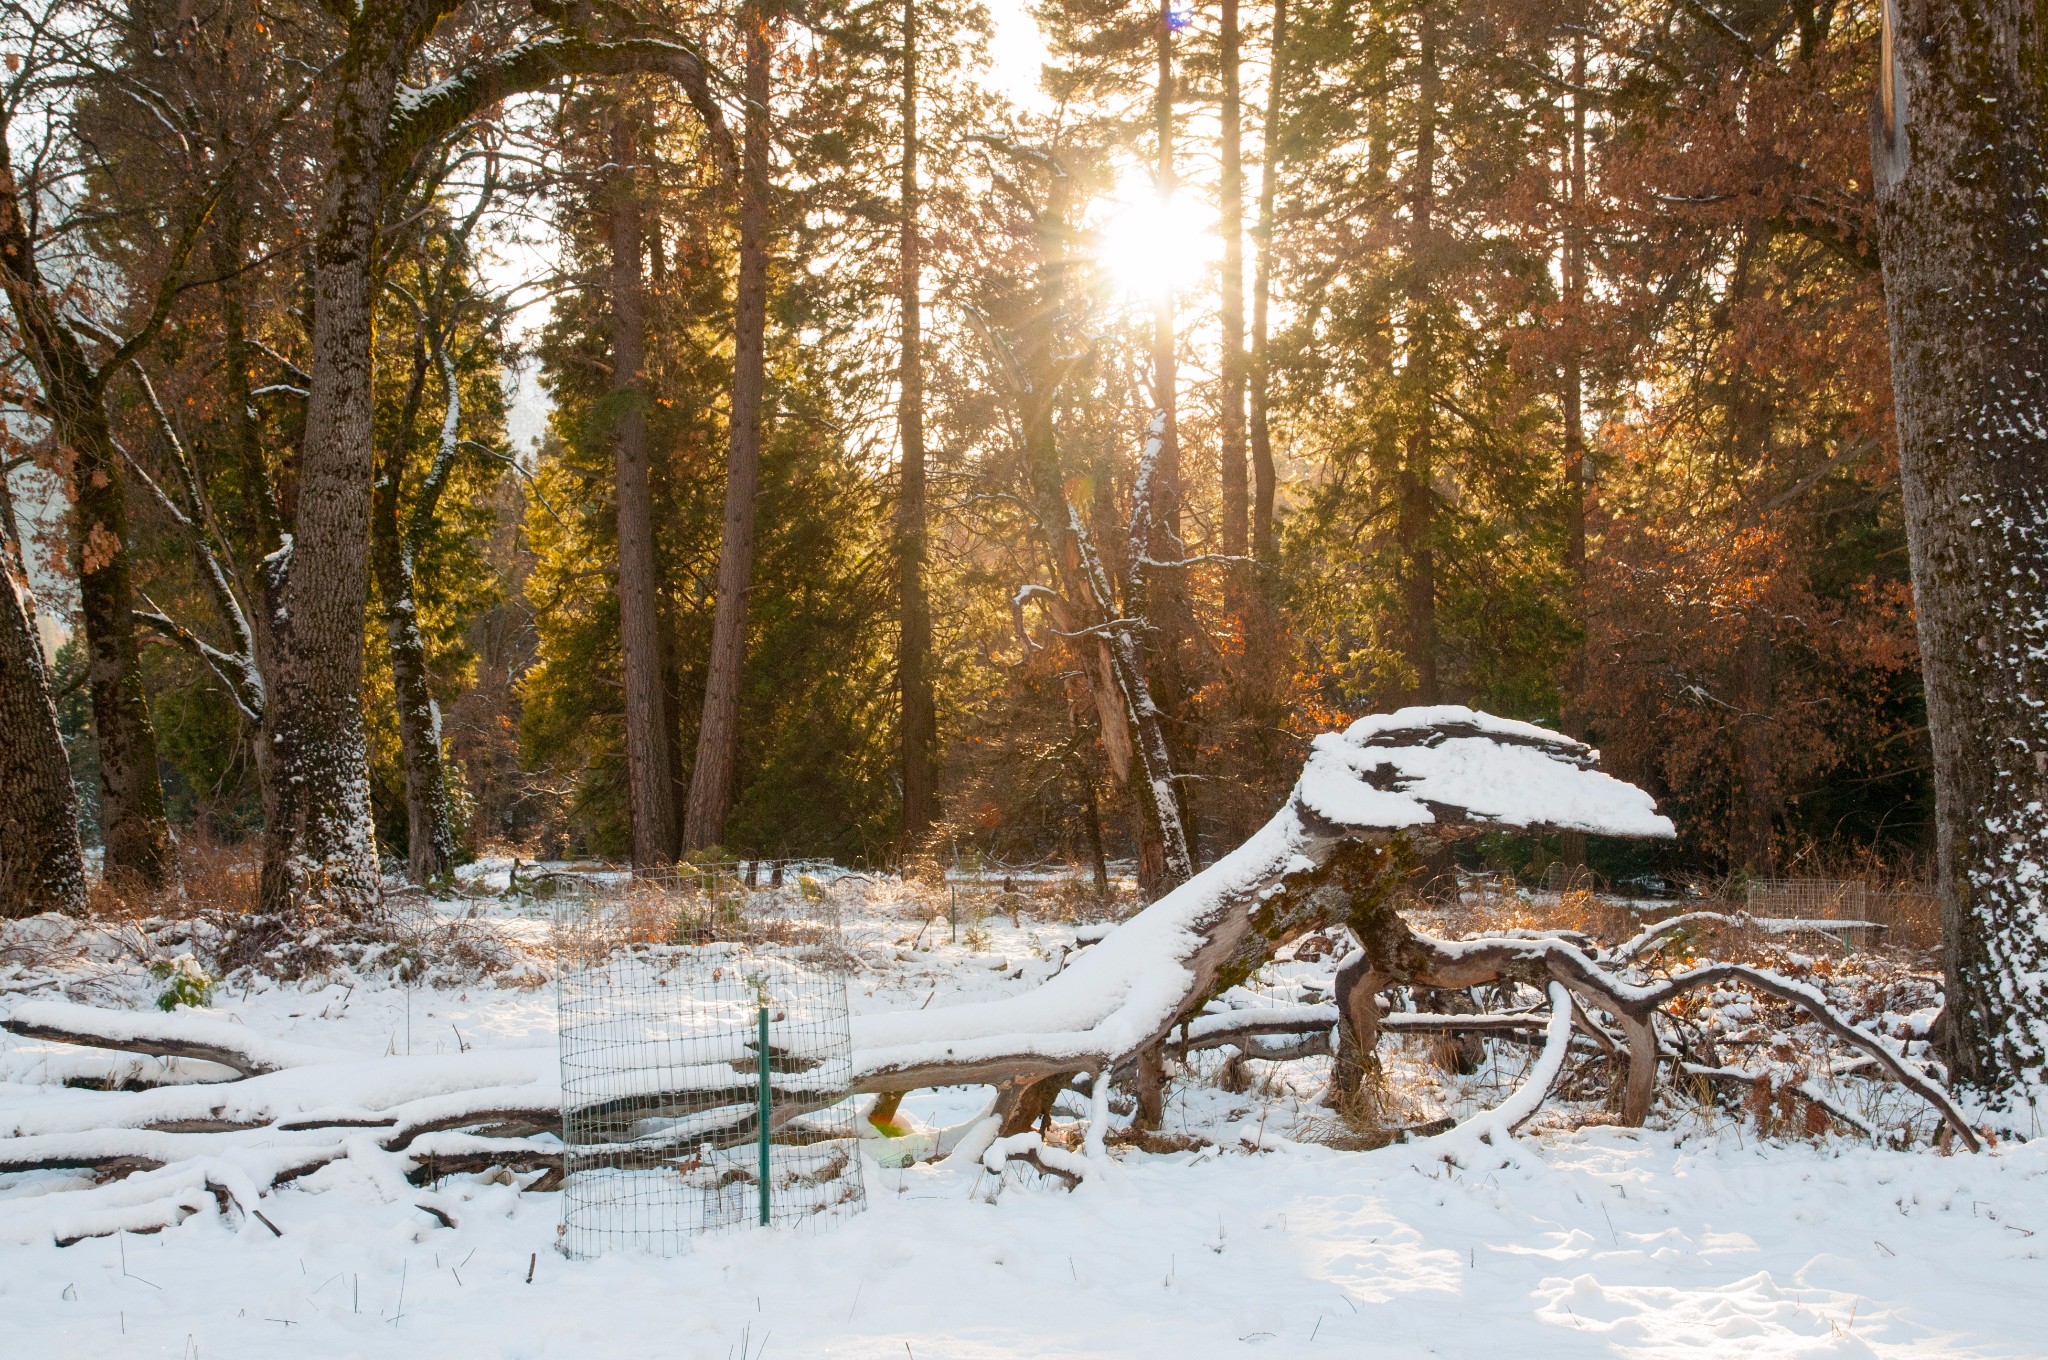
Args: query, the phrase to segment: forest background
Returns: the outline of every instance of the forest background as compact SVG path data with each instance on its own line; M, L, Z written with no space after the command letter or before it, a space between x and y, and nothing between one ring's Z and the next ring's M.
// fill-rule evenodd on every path
M1602 874L1920 873L1934 813L1871 211L1869 123L1881 7L1865 2L1510 0L1035 5L1047 50L1040 97L1014 100L990 71L991 14L954 0L737 6L443 4L408 55L398 120L491 65L518 73L426 138L376 203L362 704L376 847L426 879L482 848L658 861L684 855L1135 859L1153 891L1237 843L1285 793L1312 735L1402 703L1462 703L1563 728L1656 795L1682 832L1668 851L1497 838L1472 852L1518 873L1588 858ZM191 843L247 841L266 823L263 572L290 558L307 445L333 129L291 103L360 53L351 23L313 0L71 0L7 9L8 270L7 534L60 638L50 678L89 837L110 797ZM105 456L66 431L33 293L99 377ZM616 51L701 53L709 93L620 58L529 71L542 44L598 26ZM128 579L132 666L93 644L91 577ZM100 759L114 722L150 736L161 811ZM507 438L508 373L533 363L552 405L535 448ZM528 336L512 320L544 299L549 320Z

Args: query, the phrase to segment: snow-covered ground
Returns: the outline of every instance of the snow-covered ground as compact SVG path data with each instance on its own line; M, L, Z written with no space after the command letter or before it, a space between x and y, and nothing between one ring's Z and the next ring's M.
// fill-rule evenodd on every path
M750 1231L703 1239L688 1257L568 1261L554 1251L559 1197L483 1176L444 1182L458 1226L446 1229L346 1158L261 1201L274 1225L201 1211L168 1231L55 1245L22 1232L44 1199L84 1179L67 1170L0 1175L0 1356L797 1356L1016 1357L1265 1354L1615 1356L2048 1356L2048 1139L1976 1156L1878 1150L1859 1140L1763 1141L1743 1122L1672 1111L1652 1130L1542 1128L1505 1147L1425 1142L1347 1153L1316 1142L1335 1122L1316 1102L1327 1060L1248 1064L1249 1090L1227 1091L1213 1052L1174 1088L1165 1128L1204 1145L1156 1156L1129 1147L1072 1193L1018 1166L1000 1178L972 1165L867 1166L868 1212L821 1231ZM552 1044L555 1001L540 966L518 961L491 980L403 986L390 969L218 990L207 1013L278 1041L400 1056ZM856 1011L942 1006L1017 993L1061 969L1087 927L1028 911L1013 918L970 891L957 929L894 884L848 879L834 885L861 968L852 994ZM164 986L145 966L178 953L180 929L67 932L32 922L0 933L0 1012L34 997L148 1009ZM29 1114L119 1098L61 1083L163 1065L0 1036L0 1133ZM545 940L538 909L488 899L437 903L436 915L515 946ZM977 1093L941 1090L905 1102L907 1120L936 1128L975 1114ZM1440 1104L1484 1100L1515 1072L1486 1071L1435 1091ZM1272 995L1286 1002L1335 962L1332 953L1285 970ZM474 890L503 890L507 864L472 874Z

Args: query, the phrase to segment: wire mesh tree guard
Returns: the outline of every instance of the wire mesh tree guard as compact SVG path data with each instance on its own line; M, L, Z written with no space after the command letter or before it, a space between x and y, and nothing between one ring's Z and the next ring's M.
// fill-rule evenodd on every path
M848 956L830 894L815 880L751 889L743 875L693 869L616 884L570 884L556 891L555 912L564 1145L561 1248L575 1258L626 1248L661 1255L680 1254L695 1235L750 1225L814 1225L858 1211L865 1203L855 1111L847 1096L852 1071L847 1000Z

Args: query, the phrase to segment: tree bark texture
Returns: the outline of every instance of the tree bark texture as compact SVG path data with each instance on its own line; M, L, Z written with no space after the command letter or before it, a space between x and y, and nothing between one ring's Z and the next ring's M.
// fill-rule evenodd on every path
M736 286L734 377L730 417L728 473L712 639L702 720L685 824L684 850L696 852L722 843L737 758L739 711L763 431L762 404L765 375L765 322L769 212L769 77L773 51L765 16L750 4L743 13L746 36L745 96L747 113L743 135L738 273Z
M159 780L156 741L140 670L127 535L125 480L105 403L108 374L96 371L78 336L59 314L39 266L20 206L10 157L0 152L0 271L29 361L36 374L55 435L69 453L73 500L72 565L78 579L92 712L99 757L102 825L106 875L158 889L176 879L175 859Z
M86 907L86 879L78 832L78 811L36 623L36 607L12 533L11 505L5 528L8 596L0 605L0 919L16 919L48 911L80 914Z
M638 153L638 124L623 110L615 114L611 134L611 193L610 250L613 369L610 394L615 412L613 427L618 597L632 862L637 870L673 861L677 846L672 746L675 740L669 723L659 616L652 498L650 482L645 366L644 237L635 169Z
M899 379L900 483L897 509L899 622L898 665L902 790L901 849L915 850L936 819L936 702L930 673L931 619L924 578L927 549L926 508L926 462L922 344L917 55L919 42L917 0L904 0L899 299L901 318Z
M2048 686L2048 326L2048 170L2043 161L2044 80L2048 80L2048 15L2021 0L1899 0L1888 4L1872 132L1878 229L1889 324L1900 463L1937 794L1938 887L1946 930L1946 1008L1939 1034L1954 1080L2025 1129L2024 1109L2048 1082L2048 812L2048 746L2040 711Z
M372 461L374 268L384 194L383 161L398 82L424 19L415 4L395 4L357 19L338 65L331 129L332 156L312 246L312 373L299 468L296 513L275 621L278 668L273 756L291 789L284 825L268 830L265 854L281 856L281 865L266 863L264 906L272 910L308 896L348 909L366 908L379 900L378 865L367 766L367 739L361 702L363 606L368 594Z
M124 478L98 403L74 429L72 477L76 488L73 563L80 586L80 612L88 653L88 673L99 762L105 871L110 881L125 877L148 888L163 887L177 877L158 769L156 740L140 668L127 537Z

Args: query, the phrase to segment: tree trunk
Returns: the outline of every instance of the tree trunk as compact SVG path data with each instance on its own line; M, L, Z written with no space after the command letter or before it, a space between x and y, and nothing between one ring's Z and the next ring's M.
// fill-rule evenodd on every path
M1234 556L1245 556L1249 546L1249 507L1246 480L1247 432L1245 405L1247 385L1243 283L1244 202L1241 141L1240 44L1238 0L1222 0L1220 50L1222 86L1221 116L1220 221L1223 249L1220 274L1221 382L1220 455L1221 466L1222 552ZM1244 606L1241 587L1235 612L1241 619ZM1241 583L1242 573L1233 566L1230 580Z
M923 841L936 817L936 702L929 670L931 620L924 580L926 556L926 456L923 414L924 385L921 346L921 277L918 173L917 80L918 22L916 0L904 0L899 306L901 310L899 427L902 465L897 518L899 613L898 679L900 710L902 805L900 849L912 852Z
M1937 795L1938 884L1947 938L1943 1047L1955 1078L2023 1128L2028 1084L2048 1084L2048 920L2039 867L2048 862L2048 764L2038 704L2048 689L2048 625L2040 584L2048 575L2048 265L2042 80L2048 37L2038 6L2014 0L1908 0L1887 14L1873 133L1878 229L1889 324L1900 460Z
M381 213L391 187L408 179L417 160L492 104L575 76L661 72L682 82L724 156L723 120L704 86L702 64L679 43L601 43L579 37L523 44L478 68L475 79L445 79L399 106L399 77L455 7L447 0L386 0L382 4L346 7L347 44L329 67L329 154L311 248L312 370L289 556L272 567L283 577L271 623L278 681L265 712L277 723L271 744L279 787L290 790L281 819L266 827L263 906L275 910L302 893L354 910L378 899L378 866L369 795L366 735L361 704L362 628L369 576L367 527L373 478L374 280Z
M1249 394L1249 447L1253 484L1250 531L1252 555L1270 566L1275 552L1274 519L1276 476L1271 447L1269 416L1270 391L1269 314L1273 264L1272 251L1277 212L1277 187L1284 154L1283 128L1287 63L1288 0L1274 0L1267 105L1264 123L1261 177L1255 244L1253 303L1248 374Z
M94 729L98 744L105 874L157 889L176 879L175 861L158 773L156 740L141 676L133 612L124 477L105 404L105 377L91 364L77 335L62 319L39 268L34 245L21 212L10 156L0 154L0 270L27 356L38 378L54 433L70 454L69 474L73 492L72 566L78 577Z
M103 410L95 400L89 408L71 408L59 422L61 436L72 446L75 526L71 560L78 577L94 726L98 746L105 873L110 881L124 878L153 889L175 880L175 862L157 766L156 743L140 669L127 538L125 480Z
M277 640L283 593L285 519L257 423L252 414L252 349L247 336L242 282L248 263L241 219L231 193L227 211L221 215L213 247L215 270L222 281L224 401L232 446L237 515L234 527L242 539L240 559L255 565L240 571L241 591L250 604L251 656L266 697L251 746L264 812L258 901L268 907L288 901L289 832L295 798L280 751L283 726L277 695Z
M1175 322L1176 280L1165 279L1154 302L1152 355L1153 407L1165 413L1165 433L1160 473L1161 487L1159 526L1162 533L1178 539L1179 448L1177 437L1177 367ZM1156 81L1153 105L1155 128L1155 194L1162 207L1170 203L1177 189L1174 140L1173 0L1161 0L1156 37ZM1169 555L1155 548L1159 556Z
M614 114L611 136L611 214L610 229L612 333L617 569L632 863L637 870L672 862L677 849L672 746L675 738L669 725L660 627L648 445L643 268L644 242L635 168L638 152L638 126L623 108Z
M0 919L17 919L48 911L79 914L86 908L86 879L79 837L75 794L61 738L36 619L36 607L15 537L12 504L0 479L0 500L4 500L5 569L10 587L6 603L0 605Z
M1106 900L1110 892L1110 885L1099 802L1096 790L1094 774L1085 761L1077 761L1076 766L1084 797L1085 830L1087 834L1094 889L1097 898Z
M400 734L408 819L408 879L424 885L445 877L453 867L455 847L441 743L440 713L431 692L425 646L418 625L412 564L408 559L380 590L384 593L385 619Z
M730 417L728 474L712 640L700 734L685 823L684 849L691 852L718 846L723 837L737 755L739 706L762 443L769 178L769 73L773 53L764 15L750 3L741 17L746 35L745 99L747 112L743 142L738 273L736 286L734 379Z
M408 879L423 885L443 878L453 868L455 844L441 740L440 714L431 692L427 652L418 623L416 576L417 557L433 524L439 497L453 468L459 445L462 406L454 363L446 348L455 329L455 317L429 319L430 332L419 339L412 382L396 442L379 456L371 519L372 561L382 602L400 738L408 822ZM444 414L433 460L425 473L412 512L401 519L403 479L430 358L437 363L444 386Z
M1152 360L1155 410L1164 413L1164 433L1153 478L1149 555L1159 561L1178 561L1185 553L1181 504L1183 483L1177 412L1177 282L1168 278L1155 301ZM1182 570L1176 569L1159 574L1148 589L1143 612L1151 625L1146 683L1156 704L1149 718L1161 723L1182 712L1189 693L1183 655L1196 626ZM1176 85L1173 61L1174 0L1161 0L1157 33L1157 69L1154 103L1156 150L1155 190L1162 205L1170 205L1177 191L1174 112ZM1194 849L1192 787L1187 781L1170 780L1175 819L1187 830L1189 851ZM1169 869L1166 888L1185 878ZM1175 852L1169 843L1165 854L1170 867ZM1134 574L1143 569L1136 559L1130 564Z
M291 791L284 826L267 829L263 907L273 911L305 896L357 911L379 899L378 864L367 769L367 740L361 703L363 614L368 585L368 526L373 476L373 276L383 197L382 173L389 121L415 17L410 6L392 5L380 15L366 10L341 60L331 123L332 158L312 244L312 359L293 533L274 622L278 677L273 754Z
M1134 802L1150 836L1141 839L1140 890L1148 899L1172 890L1192 876L1195 868L1190 825L1155 692L1146 674L1142 641L1133 625L1121 624L1105 629L1118 682L1126 702L1137 760L1133 770ZM1133 513L1126 553L1129 564L1124 596L1126 613L1140 620L1149 620L1159 593L1143 560L1148 546L1159 538L1155 519L1165 457L1166 412L1154 416L1133 489ZM1087 539L1077 535L1081 564L1106 615L1114 610L1115 597L1099 556ZM1154 866L1144 852L1147 838L1156 842L1159 858ZM1069 515L1078 528L1078 515L1070 507Z
M1588 489L1583 404L1583 354L1585 283L1586 112L1585 108L1586 46L1582 32L1573 38L1571 119L1567 169L1569 212L1565 233L1563 279L1569 331L1562 375L1563 455L1566 502L1566 541L1564 554L1572 622L1576 636L1563 685L1560 727L1566 734L1582 741L1587 739L1586 704L1587 597L1586 518ZM1586 863L1586 839L1583 832L1563 832L1561 860L1569 871L1582 869Z
M1409 288L1413 351L1409 358L1412 416L1398 492L1397 533L1401 553L1406 657L1412 677L1411 700L1423 706L1439 702L1435 600L1433 457L1435 379L1433 319L1428 312L1435 302L1430 284L1439 83L1434 15L1426 4L1421 10L1419 43L1420 81L1413 181L1410 191Z
M1769 726L1774 708L1772 667L1774 649L1759 619L1747 619L1738 658L1737 713L1733 726L1735 750L1730 845L1730 864L1762 878L1776 873L1774 827L1776 804L1774 769L1769 747Z
M1284 154L1287 0L1274 0L1259 196L1254 237L1253 297L1246 379L1248 390L1248 447L1252 483L1249 513L1249 551L1260 567L1252 574L1246 613L1242 693L1250 717L1274 727L1280 726L1273 708L1284 667L1284 646L1279 627L1274 512L1277 482L1271 443L1269 325L1278 183Z

